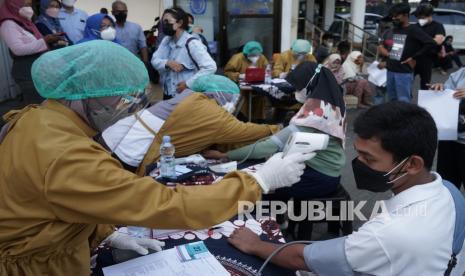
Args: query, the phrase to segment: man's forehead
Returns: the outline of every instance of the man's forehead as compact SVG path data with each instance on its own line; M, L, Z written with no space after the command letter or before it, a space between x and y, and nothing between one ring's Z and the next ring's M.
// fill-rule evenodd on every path
M382 148L381 141L380 139L376 137L372 137L368 139L364 139L358 136L357 136L354 142L354 146L357 151L361 151L362 152L367 153L373 156L383 156L387 154L389 155L390 153L386 151Z

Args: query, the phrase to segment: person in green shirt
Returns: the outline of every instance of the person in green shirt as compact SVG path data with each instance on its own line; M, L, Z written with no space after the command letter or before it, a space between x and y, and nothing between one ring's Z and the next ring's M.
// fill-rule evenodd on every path
M345 138L345 106L341 89L331 72L326 68L311 62L304 62L288 75L286 79L296 90L296 99L304 105L292 119L289 126L274 135L250 145L224 153L213 150L202 152L206 158L234 160L239 161L245 159L263 159L283 150L288 138L295 132L318 133L328 134L330 138L327 148L317 152L316 156L306 162L307 167L299 183L290 188L279 189L267 199L281 200L296 199L308 199L328 195L336 190L340 182L341 173L345 163L345 155L343 146Z

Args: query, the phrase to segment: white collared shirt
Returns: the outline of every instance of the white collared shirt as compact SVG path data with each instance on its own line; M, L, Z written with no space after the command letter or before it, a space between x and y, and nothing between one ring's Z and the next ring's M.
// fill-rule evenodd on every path
M443 275L452 253L452 245L455 222L455 206L450 192L443 184L439 174L433 173L436 178L433 182L421 185L417 185L396 195L385 201L386 213L382 213L361 226L359 230L348 236L345 242L345 251L347 260L354 271L374 275L403 275L407 276L432 275ZM451 275L463 275L465 268L465 260L464 247L457 258L458 262Z

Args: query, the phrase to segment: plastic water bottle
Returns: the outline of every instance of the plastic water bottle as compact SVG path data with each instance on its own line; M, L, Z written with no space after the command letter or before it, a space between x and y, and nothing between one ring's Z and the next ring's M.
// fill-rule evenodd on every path
M265 84L271 84L272 82L272 69L270 64L269 63L266 67L265 72Z
M176 178L175 163L175 158L174 156L175 152L175 148L173 144L171 144L171 140L170 136L165 136L164 135L162 144L160 148L160 176L163 177L172 178Z

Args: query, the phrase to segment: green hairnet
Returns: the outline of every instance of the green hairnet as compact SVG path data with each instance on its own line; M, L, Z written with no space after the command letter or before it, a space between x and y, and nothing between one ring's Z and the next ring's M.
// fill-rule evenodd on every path
M48 52L44 54L33 63L32 70L32 78L35 86L40 95L45 98L55 99L78 100L90 98L110 96L117 96L140 92L143 92L149 81L148 73L145 66L142 61L129 51L116 43L102 40L92 41Z
M204 75L197 78L193 83L191 89L197 92L222 92L234 94L239 94L240 90L236 83L232 81L228 78L223 76L217 75Z
M243 54L245 55L254 54L258 55L263 53L263 49L260 43L256 41L251 41L247 43L246 43L243 49Z
M291 50L296 53L307 53L311 52L311 49L312 47L309 41L308 40L298 39L294 41L291 47Z

